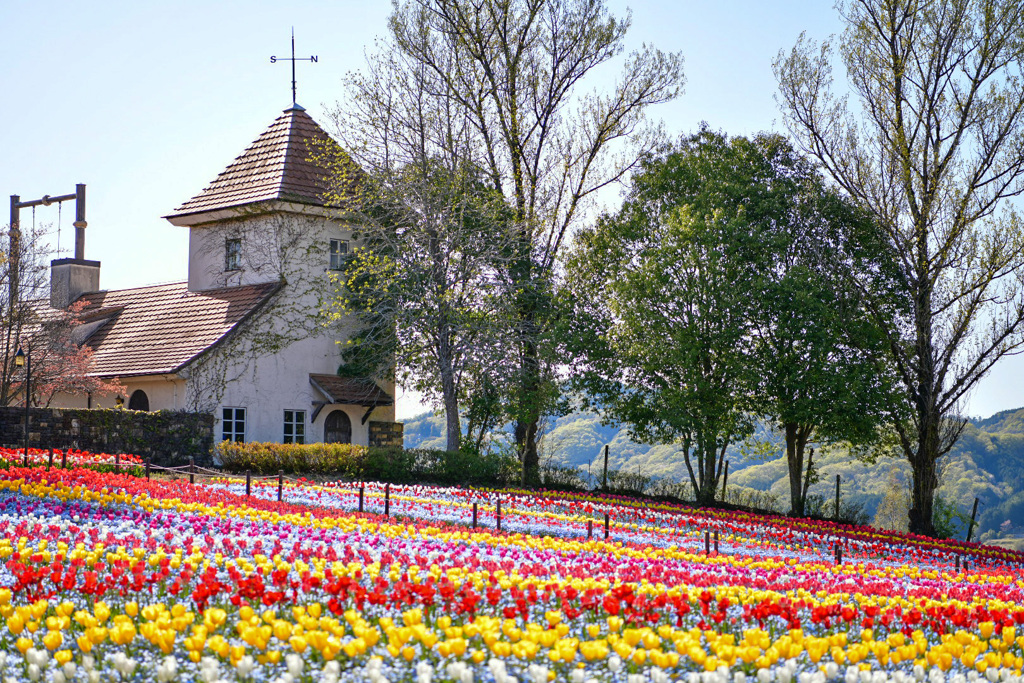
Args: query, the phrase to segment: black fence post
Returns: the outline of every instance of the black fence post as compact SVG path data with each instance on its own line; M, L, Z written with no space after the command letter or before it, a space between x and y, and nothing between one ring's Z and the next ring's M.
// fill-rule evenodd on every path
M834 521L839 522L840 489L841 475L837 473L836 478L835 507L834 510Z
M960 570L960 557L958 554L955 559L955 570L958 574Z
M362 484L359 488L358 503L358 512L362 513L364 510L364 487Z
M976 496L974 503L968 528L966 537L964 542L969 542L973 532L973 528L975 524L976 515L979 503L979 500Z
M496 530L499 531L501 530L501 500L499 497L496 502Z
M384 515L388 518L390 515L390 501L389 497L390 493L390 483L386 483L385 490L385 504Z
M54 454L53 449L51 446L49 449L47 469L48 470L52 469L53 463Z
M150 480L150 474L151 466L150 459L148 456L145 460L145 477L147 481Z
M604 538L607 540L610 534L610 517L608 512L604 512Z
M114 464L115 472L118 473L120 472L120 453L116 453L115 456L115 462Z
M842 556L842 545L838 540L835 545L835 564L840 565L843 563Z
M246 472L246 494L245 492L246 497L249 497L251 493L251 470L247 469Z
M717 555L719 552L719 533L716 529L713 534L713 539L714 551Z
M478 503L474 502L472 505L472 528L477 528L478 522Z
M705 531L705 554L710 556L710 551L711 535L710 531Z
M281 502L283 498L283 470L279 470L278 477L278 487L277 498L278 502Z
M66 448L62 450L61 461L61 468L65 470L67 466L66 462L67 454L67 450Z
M608 461L609 455L609 445L606 444L604 448L604 461L603 470L602 489L607 490Z
M729 469L729 462L730 461L726 460L725 464L721 498L723 502L725 502Z
M189 458L189 483L194 485L195 481L195 467L194 458Z
M587 536L588 540L592 539L593 535L593 520L588 518L587 525Z

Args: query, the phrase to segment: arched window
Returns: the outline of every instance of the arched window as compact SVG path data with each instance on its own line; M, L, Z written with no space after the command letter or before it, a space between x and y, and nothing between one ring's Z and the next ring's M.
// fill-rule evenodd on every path
M132 410L145 411L150 411L149 402L147 394L142 390L136 390L131 394L128 405L128 408Z
M342 410L334 410L325 418L324 435L324 443L351 443L352 433L352 427L350 417Z

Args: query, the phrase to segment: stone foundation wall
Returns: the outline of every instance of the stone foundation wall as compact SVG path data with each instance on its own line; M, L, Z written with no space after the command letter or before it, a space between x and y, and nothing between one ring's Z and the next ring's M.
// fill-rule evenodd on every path
M214 429L213 415L175 411L144 412L120 409L75 409L31 408L29 418L29 448L75 449L100 453L126 453L149 459L154 465L173 466L188 464L190 457L203 466L212 464ZM0 407L0 445L23 448L25 436L25 411L23 407Z
M397 422L371 421L369 424L369 446L374 447L385 447L404 448L404 424Z

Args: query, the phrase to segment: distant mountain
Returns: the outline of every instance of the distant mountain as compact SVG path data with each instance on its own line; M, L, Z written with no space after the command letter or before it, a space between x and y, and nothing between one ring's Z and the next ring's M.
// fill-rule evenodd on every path
M969 515L975 497L979 497L979 524L972 538L1024 546L1024 408L1000 412L988 418L971 420L953 451L942 459L939 496L963 514ZM578 468L596 478L601 476L603 445L609 444L609 468L659 479L688 482L688 473L677 446L641 444L630 439L626 429L602 424L600 416L592 413L576 413L554 419L544 427L540 446L542 465ZM840 474L843 500L860 506L873 520L884 497L906 500L911 479L909 464L902 458L881 458L875 465L857 461L841 448L819 450L815 457L820 481L811 487L811 495L830 502L834 496L836 474ZM758 495L760 501L773 497L780 512L789 509L787 470L780 438L762 430L754 437L763 442L776 441L776 454L760 459L734 445L728 450L730 496ZM405 421L405 447L444 448L444 415L425 413Z

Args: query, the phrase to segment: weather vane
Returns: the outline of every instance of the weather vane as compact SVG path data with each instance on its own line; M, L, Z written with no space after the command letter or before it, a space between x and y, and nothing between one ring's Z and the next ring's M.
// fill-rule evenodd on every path
M270 60L272 64L278 61L290 61L292 70L292 82L293 104L297 104L296 92L295 61L309 61L314 64L319 60L315 54L308 58L295 58L295 51L294 27L292 27L291 46L291 57L281 57L271 56Z

